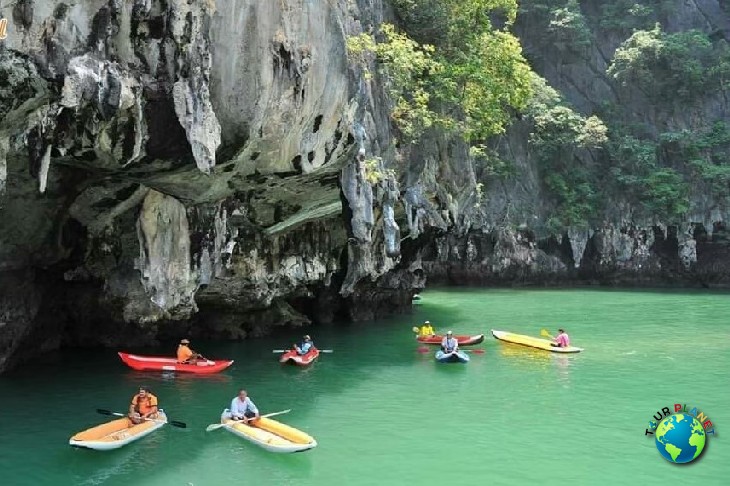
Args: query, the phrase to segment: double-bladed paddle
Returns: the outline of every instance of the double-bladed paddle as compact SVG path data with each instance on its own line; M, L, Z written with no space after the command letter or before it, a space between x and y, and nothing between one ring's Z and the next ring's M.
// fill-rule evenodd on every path
M467 349L459 348L459 351L468 352L476 354L484 354L486 350L480 349ZM432 348L423 347L419 348L418 347L418 352L424 353L429 352L433 349Z
M208 432L236 423L244 422L244 420L238 420L225 423L221 423L211 424L206 427L206 432ZM291 408L283 411L271 413L259 417L262 418L266 418L278 415L287 413L291 411Z
M281 349L275 349L277 350L272 350L273 353L285 353L293 350L289 349L285 350ZM333 350L329 349L320 349L319 352L322 353L333 353Z
M547 337L551 339L556 339L545 329L541 329L540 333L542 337Z
M103 415L124 417L128 417L128 414L124 414L103 409L96 409L96 412ZM188 426L184 422L169 420L165 423L181 428L185 428ZM143 419L155 422L160 423L161 421L155 419L147 418Z

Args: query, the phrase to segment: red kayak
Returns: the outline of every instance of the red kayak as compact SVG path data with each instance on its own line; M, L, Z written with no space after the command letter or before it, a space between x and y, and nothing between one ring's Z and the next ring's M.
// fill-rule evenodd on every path
M187 372L199 374L210 374L219 372L229 367L233 362L233 360L200 361L195 364L179 364L175 358L147 356L142 356L119 352L118 354L124 363L136 370L143 371L154 370Z
M304 355L300 355L293 349L288 351L282 355L280 359L280 363L286 363L295 364L301 366L306 366L310 364L318 358L320 352L317 348L313 347Z
M473 336L459 335L452 336L457 339L457 343L461 346L471 345L475 345L483 342L484 338L483 334ZM433 336L418 336L417 339L418 343L433 345L441 345L444 336L438 335Z

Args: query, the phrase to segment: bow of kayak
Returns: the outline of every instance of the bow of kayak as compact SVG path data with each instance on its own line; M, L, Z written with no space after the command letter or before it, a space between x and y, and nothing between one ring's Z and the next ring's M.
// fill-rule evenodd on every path
M575 346L563 347L552 346L552 341L545 339L524 335L512 333L504 331L491 330L493 337L499 340L506 342L557 353L577 353L583 351L583 348L573 347Z
M319 349L313 348L303 355L299 355L295 350L290 350L283 354L280 359L280 363L285 363L293 364L301 366L306 366L310 364L315 361L318 357L320 353Z
M148 435L162 427L167 423L167 417L161 409L158 414L158 419L146 421L139 424L133 424L126 418L117 419L98 425L75 434L69 441L69 445L76 447L85 448L96 450L110 450L117 449L123 446L140 439Z
M467 354L462 351L458 351L450 353L446 353L440 350L435 353L435 359L440 362L445 363L451 363L458 362L465 363L469 362L470 358Z
M253 425L248 425L241 422L236 422L229 419L223 419L222 423L227 424L225 428L230 432L251 442L271 452L280 453L290 453L306 451L317 446L317 442L314 438L302 431L290 426L269 418L262 418Z

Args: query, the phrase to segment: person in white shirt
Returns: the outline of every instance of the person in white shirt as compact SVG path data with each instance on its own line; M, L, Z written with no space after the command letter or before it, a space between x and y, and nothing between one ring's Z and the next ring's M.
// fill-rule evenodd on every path
M236 397L232 400L230 408L224 415L227 418L235 420L241 420L245 423L258 420L260 417L259 411L253 402L248 396L246 390L241 389Z
M446 353L452 353L458 351L458 343L457 339L452 336L452 331L448 331L446 335L443 339L441 345L442 350Z

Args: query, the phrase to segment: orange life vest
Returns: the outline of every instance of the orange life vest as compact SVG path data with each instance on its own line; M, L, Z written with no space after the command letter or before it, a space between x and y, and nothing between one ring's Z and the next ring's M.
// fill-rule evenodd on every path
M177 353L177 361L181 363L187 360L191 357L193 356L193 352L187 345L181 344L178 346Z
M141 415L144 415L151 412L155 406L156 408L158 404L157 397L152 394L148 392L146 396L142 400L138 394L133 397L132 401L135 411Z

